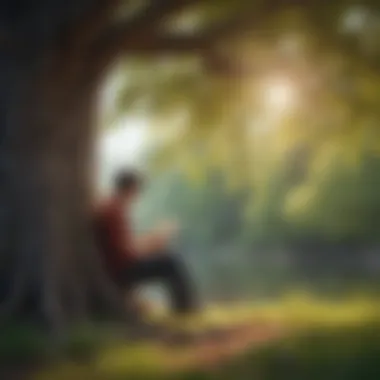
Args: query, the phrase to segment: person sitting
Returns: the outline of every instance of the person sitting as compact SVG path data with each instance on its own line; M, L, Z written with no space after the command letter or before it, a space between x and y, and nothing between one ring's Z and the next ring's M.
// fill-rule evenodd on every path
M96 211L95 219L97 244L103 256L106 269L118 286L130 292L137 286L152 281L159 280L166 286L171 297L173 310L178 313L188 313L195 310L195 297L190 278L185 265L178 256L172 253L168 248L172 230L168 228L162 229L141 238L134 237L131 228L129 213L132 205L139 195L142 188L142 180L138 174L130 171L121 171L115 178L113 193L111 197L100 204Z

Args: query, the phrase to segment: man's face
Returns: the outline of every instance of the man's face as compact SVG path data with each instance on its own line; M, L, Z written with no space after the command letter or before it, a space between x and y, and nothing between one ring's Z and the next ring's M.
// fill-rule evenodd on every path
M128 205L129 204L133 203L138 197L140 193L139 188L136 186L124 191L123 196L123 202Z

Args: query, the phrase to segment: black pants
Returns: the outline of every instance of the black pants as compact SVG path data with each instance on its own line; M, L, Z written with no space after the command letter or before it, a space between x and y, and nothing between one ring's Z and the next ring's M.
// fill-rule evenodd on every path
M122 286L128 290L132 290L137 286L154 281L159 281L166 287L170 295L174 311L180 313L192 312L196 308L195 301L195 296L193 288L191 284L190 278L183 262L174 255L166 253L158 253L150 257L138 259L121 271L120 281Z

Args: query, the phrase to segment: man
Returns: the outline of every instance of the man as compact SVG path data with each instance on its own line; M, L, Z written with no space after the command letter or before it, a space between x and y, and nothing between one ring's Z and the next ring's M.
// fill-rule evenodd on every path
M159 280L166 285L171 296L174 312L185 313L193 311L194 306L194 296L185 266L178 257L170 253L167 248L168 244L169 234L159 231L138 239L133 236L128 218L128 211L140 193L142 182L139 176L134 172L123 171L118 174L115 179L113 196L98 208L96 215L96 237L103 256L106 269L119 286L129 291L141 284L153 280Z

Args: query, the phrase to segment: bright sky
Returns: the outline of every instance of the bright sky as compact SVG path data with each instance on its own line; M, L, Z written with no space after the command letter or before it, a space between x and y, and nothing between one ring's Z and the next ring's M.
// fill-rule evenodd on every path
M98 158L100 185L102 189L107 188L110 178L118 169L128 167L140 168L144 166L144 158L146 153L150 146L151 139L148 130L148 123L145 119L131 118L127 118L117 125L102 133L99 139L98 146Z

